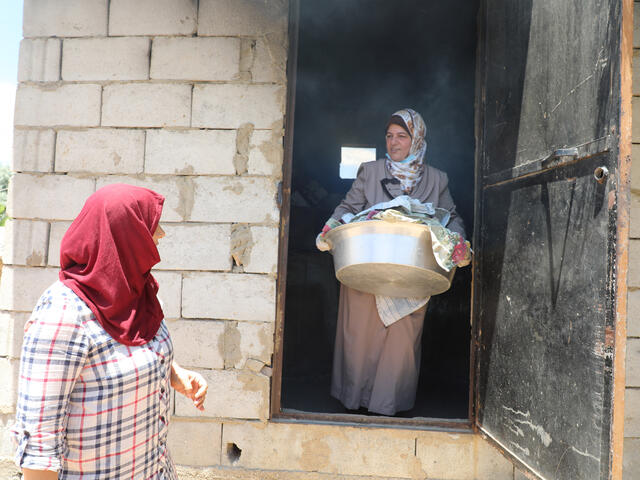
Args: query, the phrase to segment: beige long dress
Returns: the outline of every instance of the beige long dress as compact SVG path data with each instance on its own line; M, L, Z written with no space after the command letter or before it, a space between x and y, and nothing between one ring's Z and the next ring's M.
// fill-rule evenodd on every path
M388 327L384 326L377 312L374 295L358 291L342 285L340 295L332 378L331 395L340 400L347 409L367 408L371 412L387 415L393 415L397 412L411 409L414 405L419 374L421 355L421 341L426 305Z

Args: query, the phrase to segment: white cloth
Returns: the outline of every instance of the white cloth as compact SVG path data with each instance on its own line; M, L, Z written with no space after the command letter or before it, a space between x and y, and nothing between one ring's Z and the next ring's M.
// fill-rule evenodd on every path
M406 316L426 305L430 298L429 296L425 298L412 298L392 297L379 295L375 295L376 305L378 313L385 327L389 326Z

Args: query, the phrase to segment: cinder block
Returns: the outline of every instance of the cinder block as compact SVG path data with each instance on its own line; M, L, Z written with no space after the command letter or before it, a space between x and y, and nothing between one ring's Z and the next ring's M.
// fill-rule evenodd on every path
M266 276L250 274L200 273L190 273L185 275L183 282L182 305L182 313L184 318L208 318L268 322L275 322L275 279Z
M75 177L67 175L52 175L38 176L27 174L15 174L10 180L8 196L8 213L10 217L21 219L40 219L73 220L80 211L87 197L94 192L95 183L93 179Z
M106 126L127 127L154 127L177 126L189 126L191 106L191 85L173 84L113 84L104 86L102 116L102 125Z
M256 44L254 61L251 69L252 81L260 83L271 83L286 84L287 80L286 68L288 41L286 35L282 34L269 34L257 40Z
M275 182L268 178L252 177L200 177L193 180L195 187L193 205L190 218L192 221L217 222L256 223L269 222L279 222L279 213L276 203L277 188Z
M0 384L2 387L0 390L0 413L7 413L15 411L16 400L18 388L19 364L18 359L0 358Z
M190 0L111 0L109 19L109 35L113 36L126 35L190 35L196 32L197 16L197 2Z
M21 354L21 349L24 333L24 327L30 315L29 313L9 312L0 312L0 357L19 358Z
M225 322L201 320L184 320L169 321L169 326L177 363L186 368L224 369L223 349ZM212 394L214 389L210 387L210 391Z
M101 86L92 84L71 84L65 85L43 87L28 85L20 85L17 90L16 97L16 105L14 122L16 126L73 126L84 127L97 126L100 120Z
M640 240L634 239L629 240L629 268L628 287L640 287Z
M291 470L332 474L334 478L360 475L369 478L438 478L422 474L421 463L415 454L416 442L429 437L434 445L446 435L440 432L420 432L403 429L390 429L283 423L236 422L224 424L222 441L223 465L241 468L268 470ZM235 444L243 453L234 463L225 452L229 444ZM448 475L446 479L457 478ZM477 477L489 479L493 477Z
M50 223L48 255L48 266L60 267L60 245L64 235L71 224L71 222L67 221L65 222L54 222Z
M640 19L640 3L634 1L634 21L633 44L634 47L640 47L640 22L637 20Z
M64 130L58 131L56 145L55 172L75 172L135 174L143 172L145 140L145 132L141 130L111 129L91 129L79 131L70 131Z
M200 467L219 465L220 461L221 436L222 424L203 421L186 421L182 419L174 417L171 421L169 428L168 441L167 443L173 460L176 464Z
M623 480L637 480L640 476L640 438L625 438L624 441L623 466Z
M183 80L200 81L226 81L234 79L239 73L240 49L240 38L204 38L194 37L190 38L170 37L172 38L154 38L150 77L154 79Z
M0 284L0 309L5 310L13 310L19 312L31 312L35 306L37 301L43 292L58 279L58 274L59 270L54 268L36 268L5 265L2 270L2 281Z
M627 310L628 314L627 323L627 332L629 337L640 337L640 290L630 290L628 293L628 299Z
M166 235L161 239L158 248L162 261L157 267L164 270L199 270L230 271L232 265L229 245L230 237L230 225L226 224L206 225L201 224L193 225L176 225L167 224L163 225Z
M636 338L628 338L626 348L626 374L625 378L627 387L640 387L640 339Z
M49 36L66 37L103 36L107 34L107 20L108 0L57 0L53 3L49 0L24 0L24 7L23 30L24 37L45 37Z
M282 124L284 109L284 87L276 85L211 84L194 86L193 99L192 126L202 128L220 128L224 129L237 128L246 123L251 123L255 129L269 129Z
M249 261L245 264L244 271L250 273L271 273L275 274L277 270L279 235L279 229L275 227L252 226L250 229L253 244L249 256Z
M280 178L282 177L283 145L282 129L274 131L262 130L254 131L251 137L248 164L248 173L251 175L259 175L274 176Z
M18 172L51 172L53 168L53 164L55 147L55 131L50 129L44 130L24 130L14 129L13 160L12 170Z
M633 49L632 70L632 95L640 95L640 49ZM633 22L635 23L634 33L635 35L637 29L640 24L637 19Z
M192 177L178 177L168 178L143 176L135 177L109 175L109 176L98 178L97 183L97 189L106 185L116 183L124 183L138 186L150 189L164 196L165 200L162 215L162 222L177 222L189 220L194 200L194 183Z
M238 369L243 369L248 359L253 359L258 360L266 365L271 365L271 357L274 347L274 324L268 323L236 322L226 322L226 327L224 339L224 355L226 367L232 367Z
M418 440L416 447L416 455L420 462L422 471L425 478L472 480L475 479L475 464L477 460L475 453L476 441L473 435L449 434L435 442L431 437ZM480 476L476 478L496 478L492 476Z
M152 273L159 285L158 297L160 300L165 318L170 319L176 319L180 317L182 292L182 275L179 273L153 270Z
M231 130L193 130L185 131L147 130L146 148L145 171L152 174L227 175L232 175L236 172L232 161L236 152L235 132Z
M475 470L473 479L512 480L514 472L514 465L489 442L478 435L474 435L474 439L476 444L475 455Z
M631 201L630 224L630 238L640 239L640 193L631 192Z
M247 0L200 0L198 24L198 36L210 35L221 36L260 36L270 33L286 33L288 18L288 0L267 0L263 1Z
M47 261L47 251L49 231L49 225L47 222L23 220L12 219L6 223L5 227L2 260L3 264L35 266L45 266Z
M640 144L632 144L632 156L631 179L631 187L632 191L637 191L635 192L640 193Z
M20 49L18 67L18 82L34 81L35 82L57 82L60 78L61 39L49 38L47 39L23 39L20 44Z
M149 67L150 39L138 37L123 37L117 38L65 39L63 43L62 68L62 79L66 81L123 80L143 80L149 78Z
M625 393L625 410L624 433L625 437L640 437L640 389L636 388L626 388Z
M204 404L205 408L204 412L198 411L193 405L192 401L180 394L176 394L175 415L185 417L197 417L202 416L220 418L266 419L268 415L269 395L269 378L263 375L247 371L227 370L198 370L205 378L209 386L209 391Z

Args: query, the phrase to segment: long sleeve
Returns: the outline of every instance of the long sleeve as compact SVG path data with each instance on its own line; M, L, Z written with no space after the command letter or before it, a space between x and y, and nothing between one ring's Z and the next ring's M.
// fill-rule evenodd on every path
M16 421L13 431L13 435L18 447L16 451L15 461L18 466L31 469L59 471L61 468L70 395L88 357L89 343L75 305L65 296L49 296L45 293L40 299L29 321L29 326L24 338L20 367L19 388Z
M347 213L355 214L361 211L365 208L366 201L365 192L365 172L364 163L358 168L357 176L342 202L338 205L330 217L336 220L340 220L343 215Z
M446 209L450 211L451 215L449 222L446 226L448 229L459 233L466 238L465 230L463 220L457 213L455 204L448 188L448 178L447 173L441 172L441 176L438 206Z

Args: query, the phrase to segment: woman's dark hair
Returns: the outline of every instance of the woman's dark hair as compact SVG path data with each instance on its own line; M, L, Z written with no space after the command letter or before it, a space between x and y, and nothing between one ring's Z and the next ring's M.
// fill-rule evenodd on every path
M393 115L387 123L386 127L385 128L385 135L388 130L389 126L393 124L400 126L402 128L412 137L411 133L408 128L404 120L401 116L397 115Z

